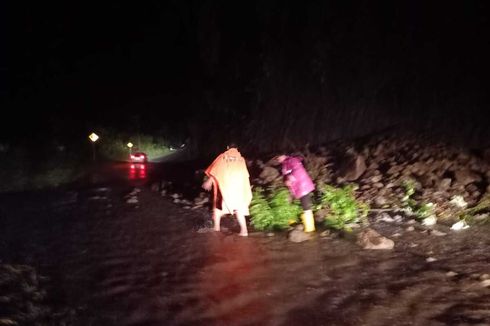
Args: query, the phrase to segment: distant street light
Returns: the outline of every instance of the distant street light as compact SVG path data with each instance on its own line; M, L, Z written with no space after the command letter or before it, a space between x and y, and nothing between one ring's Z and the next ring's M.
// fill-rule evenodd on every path
M131 157L132 151L132 149L133 145L130 141L129 143L128 141L127 146L129 149L129 153Z
M95 144L95 143L99 138L98 134L92 133L88 136L92 143L93 157L93 161L97 160L96 159Z

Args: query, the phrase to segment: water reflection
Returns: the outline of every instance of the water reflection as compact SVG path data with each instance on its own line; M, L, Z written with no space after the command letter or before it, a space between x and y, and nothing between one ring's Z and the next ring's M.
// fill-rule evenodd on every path
M146 170L146 165L141 163L133 163L135 164L130 164L130 166L128 178L131 180L142 179L146 179L147 175Z
M213 321L218 324L228 324L238 325L255 320L263 322L271 319L271 304L267 295L270 290L271 283L260 281L270 279L270 270L264 260L265 254L255 240L234 236L224 236L218 233L208 235L207 246L209 254L200 273L198 290L206 307L203 307L206 312L204 318Z

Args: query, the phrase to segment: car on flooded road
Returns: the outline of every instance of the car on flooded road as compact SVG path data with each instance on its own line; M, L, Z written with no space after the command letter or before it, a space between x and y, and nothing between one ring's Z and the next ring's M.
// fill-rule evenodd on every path
M147 155L146 153L140 152L136 152L131 154L130 155L130 161L133 163L147 163L148 160Z

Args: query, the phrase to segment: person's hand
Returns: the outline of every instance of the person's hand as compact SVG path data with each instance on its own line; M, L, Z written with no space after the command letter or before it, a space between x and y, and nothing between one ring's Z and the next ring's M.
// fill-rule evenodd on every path
M207 191L210 191L212 187L212 179L210 178L208 179L202 184L202 188Z

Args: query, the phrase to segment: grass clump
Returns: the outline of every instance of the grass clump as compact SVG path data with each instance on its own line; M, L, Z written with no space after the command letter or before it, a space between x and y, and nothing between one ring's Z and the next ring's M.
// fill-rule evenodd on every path
M325 226L338 230L351 231L352 224L358 223L367 216L369 209L368 205L357 200L354 195L354 185L348 185L341 188L337 188L326 184L320 191L320 202L315 209L325 209L329 210L324 219Z
M0 192L16 192L51 188L55 188L78 180L85 172L84 166L81 159L75 155L67 153L59 153L46 151L40 155L33 152L29 154L27 149L20 149L18 150L0 154L0 163L2 167L0 171L0 180L3 180L0 184Z
M413 216L417 219L421 220L431 216L435 215L435 205L432 203L427 203L423 202L419 203L411 197L415 194L416 188L416 182L410 179L408 179L403 182L403 187L405 191L405 195L402 199L402 205L405 211L408 215Z
M291 201L288 189L281 187L268 193L259 187L253 192L253 197L250 208L251 218L252 225L258 230L282 230L288 228L290 224L298 221L298 216L303 212L297 200Z
M485 194L480 200L474 207L464 209L458 216L459 219L467 222L474 223L475 221L475 216L480 213L487 212L487 217L480 221L480 223L486 223L490 222L490 220L488 216L488 213L490 213L490 194Z
M290 194L287 188L283 187L273 190L271 189L267 192L263 189L259 187L253 193L253 198L250 208L251 222L257 230L282 230L288 228L290 224L298 222L298 218L303 211L301 206L298 200L291 200ZM354 193L354 186L350 185L340 188L326 185L321 188L319 195L319 199L314 202L315 210L328 211L323 220L326 226L337 230L352 231L352 225L357 223L366 218L369 211L369 206L365 203L356 200Z

